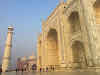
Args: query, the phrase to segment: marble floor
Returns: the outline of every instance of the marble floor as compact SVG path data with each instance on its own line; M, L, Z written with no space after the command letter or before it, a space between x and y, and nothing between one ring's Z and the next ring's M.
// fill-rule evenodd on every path
M42 73L38 72L16 72L18 73L14 72L8 72L6 73L1 73L0 75L100 75L100 72L40 72Z

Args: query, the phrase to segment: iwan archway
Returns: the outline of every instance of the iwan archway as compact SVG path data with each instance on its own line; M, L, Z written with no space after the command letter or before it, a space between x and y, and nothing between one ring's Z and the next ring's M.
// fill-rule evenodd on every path
M58 46L58 42L57 31L54 29L50 29L49 33L48 31L47 40L47 50L46 48L47 52L47 65L50 66L57 66L59 63L59 58L58 53L59 51Z

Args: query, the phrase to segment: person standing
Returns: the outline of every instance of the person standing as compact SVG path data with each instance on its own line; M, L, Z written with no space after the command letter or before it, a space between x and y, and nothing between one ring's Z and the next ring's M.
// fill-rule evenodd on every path
M40 73L42 70L42 68L40 68Z
M53 71L55 70L54 66L52 67Z
M46 72L48 72L48 67L46 67Z

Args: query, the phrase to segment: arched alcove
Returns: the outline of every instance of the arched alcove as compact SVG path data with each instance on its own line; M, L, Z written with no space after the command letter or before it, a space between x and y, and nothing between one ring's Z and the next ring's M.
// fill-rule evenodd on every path
M48 62L48 66L49 65L53 66L58 65L59 61L58 60L58 42L57 31L54 29L50 29L49 33L48 31L47 42L47 50L46 48L47 52L48 57L47 55L48 59L47 57Z
M72 12L70 16L69 17L69 22L71 27L71 31L72 33L77 32L81 30L80 23L79 15L78 12Z
M96 0L96 1L93 6L94 8L95 16L96 20L96 24L100 24L100 0Z
M85 51L84 44L82 42L78 41L74 41L72 45L72 49L73 61L74 67L78 68L82 68L83 66L81 65L86 65L86 60Z

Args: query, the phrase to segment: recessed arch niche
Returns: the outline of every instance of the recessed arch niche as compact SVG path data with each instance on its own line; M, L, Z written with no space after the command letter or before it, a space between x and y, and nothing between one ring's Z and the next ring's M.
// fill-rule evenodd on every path
M69 23L71 27L71 31L72 33L77 32L81 30L80 22L79 13L75 11L71 13L68 19L69 21Z
M47 35L47 50L46 48L47 52L47 59L48 65L53 66L54 66L58 65L59 61L58 57L59 59L58 53L59 49L58 51L58 35L56 29L50 29Z
M83 42L79 41L74 41L72 45L72 51L73 59L73 63L75 68L82 68L84 64L86 67L86 61L87 63L86 59L85 50Z

